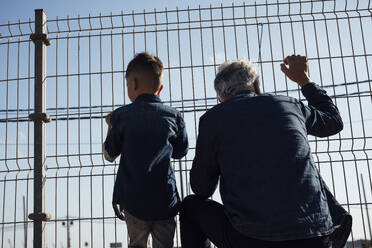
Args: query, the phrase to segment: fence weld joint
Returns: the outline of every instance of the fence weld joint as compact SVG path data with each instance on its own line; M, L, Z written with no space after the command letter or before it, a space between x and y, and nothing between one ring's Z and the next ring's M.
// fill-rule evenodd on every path
M48 34L36 34L34 33L30 35L30 39L35 43L37 42L35 41L40 41L40 40L47 46L51 45L51 42L47 35Z
M43 213L42 212L38 213L32 213L28 215L28 218L34 221L49 221L51 219L51 215L47 213Z
M45 113L33 113L29 115L29 119L35 122L36 121L44 121L42 122L47 123L51 122L51 119L49 115Z

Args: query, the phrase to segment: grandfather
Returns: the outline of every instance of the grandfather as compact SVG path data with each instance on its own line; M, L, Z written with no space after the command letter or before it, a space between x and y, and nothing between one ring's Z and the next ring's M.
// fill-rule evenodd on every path
M312 248L343 247L351 230L351 216L338 204L320 176L313 160L307 135L325 137L336 134L342 130L343 124L338 110L324 90L312 82L308 74L307 57L291 55L285 59L280 68L288 77L299 85L309 105L290 97L260 94L258 81L259 73L250 63L242 60L228 62L219 67L214 83L217 94L221 103L209 110L200 118L196 152L190 174L191 186L195 195L187 196L182 205L180 215L182 248L210 247L210 240L219 248L228 247L237 247L270 248L274 247L291 248ZM218 181L223 205L208 199L215 191Z

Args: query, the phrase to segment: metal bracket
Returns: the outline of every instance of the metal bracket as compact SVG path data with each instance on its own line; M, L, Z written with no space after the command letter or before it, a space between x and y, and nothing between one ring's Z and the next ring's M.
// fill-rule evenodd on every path
M39 40L43 41L46 46L47 46L51 45L50 38L49 40L47 34L36 34L34 33L30 35L30 38L34 43Z
M34 114L30 114L29 117L30 120L35 121L41 120L42 121L45 123L47 123L51 122L51 120L50 116L45 113L32 113Z
M43 213L39 212L41 213L32 213L28 215L28 218L34 221L49 221L51 219L51 215L47 213Z

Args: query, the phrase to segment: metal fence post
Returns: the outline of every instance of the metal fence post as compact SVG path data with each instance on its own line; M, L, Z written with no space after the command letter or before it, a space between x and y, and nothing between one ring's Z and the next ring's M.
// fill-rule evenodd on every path
M45 234L44 229L45 225L44 221L51 219L49 215L45 213L45 161L46 157L45 148L45 124L51 120L45 112L46 106L46 46L50 44L46 32L46 15L42 8L35 10L35 33L31 35L30 39L34 42L35 46L34 63L34 108L35 112L28 117L34 121L34 213L28 215L30 219L34 220L34 233L33 248L45 248Z

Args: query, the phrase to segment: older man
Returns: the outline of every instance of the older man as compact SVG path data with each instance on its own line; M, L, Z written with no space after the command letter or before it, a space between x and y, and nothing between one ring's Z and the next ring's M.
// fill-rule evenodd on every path
M280 68L288 77L299 85L303 94L308 101L308 105L290 97L259 93L258 81L259 73L250 63L242 60L228 62L219 67L214 83L217 94L221 103L209 110L200 118L199 131L196 147L196 153L190 174L191 186L195 195L189 196L183 202L180 214L182 248L210 247L210 239L217 247L292 248L314 248L343 247L351 230L351 216L338 204L319 175L312 157L307 134L322 137L333 135L341 131L343 126L339 111L325 91L311 81L308 74L307 57L291 55L285 59ZM223 205L208 199L214 192L219 181Z

